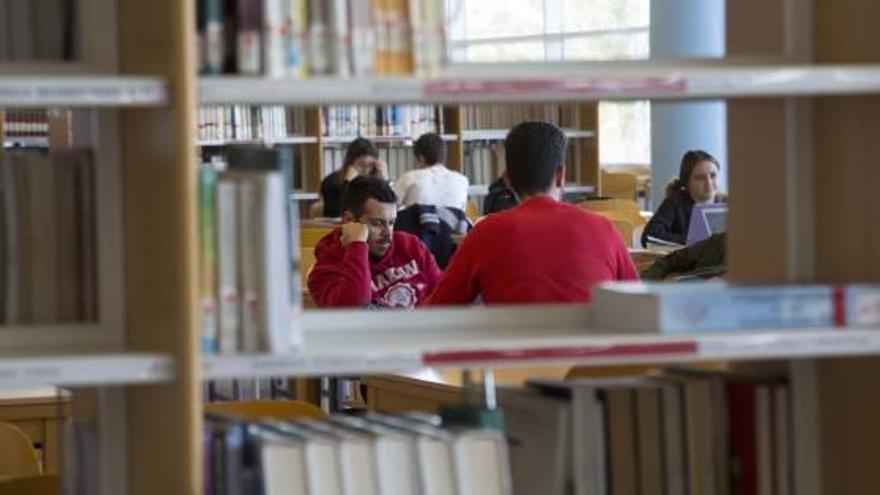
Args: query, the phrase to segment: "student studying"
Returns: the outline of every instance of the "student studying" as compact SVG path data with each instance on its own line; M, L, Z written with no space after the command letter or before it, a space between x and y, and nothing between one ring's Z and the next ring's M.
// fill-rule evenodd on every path
M349 144L341 169L326 176L322 181L320 186L321 198L323 205L322 217L337 217L341 215L340 201L343 190L347 183L359 176L369 176L387 180L388 176L387 165L378 159L379 153L375 145L366 138L358 137Z
M342 193L343 225L322 238L315 249L316 262L309 274L307 281L309 291L319 307L347 307L412 308L421 303L434 288L441 273L432 255L416 237L402 232L394 232L393 228L397 212L397 197L386 181L361 175L348 183Z
M434 133L426 133L419 137L413 145L413 152L418 168L405 173L394 183L394 189L403 207L409 207L417 204L453 208L464 210L467 199L469 183L467 177L460 173L448 169L444 164L446 157L446 145L440 136Z
M666 197L644 229L642 236L642 245L646 246L651 239L682 245L686 244L694 204L705 204L724 203L727 197L718 191L717 178L720 168L720 162L709 153L699 150L691 150L683 156L680 168L679 177L671 182L666 189Z
M622 241L611 222L605 218L559 200L565 176L564 161L566 142L563 132L554 125L542 122L524 122L514 127L509 133L505 142L508 181L522 201L513 209L488 216L466 236L427 304L434 305L470 304L480 297L487 304L561 302L588 302L591 298L591 288L596 282L638 279L638 274Z

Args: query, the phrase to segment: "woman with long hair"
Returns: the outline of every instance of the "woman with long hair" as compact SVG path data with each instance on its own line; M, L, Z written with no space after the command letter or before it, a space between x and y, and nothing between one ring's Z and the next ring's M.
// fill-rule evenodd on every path
M366 138L358 137L349 144L343 162L342 168L326 176L321 183L321 197L323 204L323 217L341 217L340 205L342 192L346 184L358 176L370 176L380 178L384 180L388 180L387 165L378 159L379 155L378 150L374 144Z
M692 150L685 153L680 166L679 176L667 185L665 198L646 226L642 235L642 244L647 245L649 237L679 244L686 244L692 210L695 204L708 204L726 201L726 197L718 191L717 179L720 169L720 162L709 153L701 150Z

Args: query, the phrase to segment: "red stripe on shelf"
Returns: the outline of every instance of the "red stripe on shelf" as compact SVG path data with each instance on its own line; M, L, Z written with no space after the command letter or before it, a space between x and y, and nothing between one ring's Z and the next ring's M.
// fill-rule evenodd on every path
M836 284L833 288L833 314L835 327L842 328L846 326L846 296L844 287Z
M687 90L687 80L679 76L657 77L606 78L600 77L557 79L536 79L518 80L496 79L457 79L426 82L423 90L427 96L448 95L506 94L513 95L536 92L589 93L602 93L610 95L634 93L649 91L661 91L680 93Z
M493 361L497 362L514 361L596 358L673 355L688 354L697 354L697 341L679 341L658 343L581 346L516 349L427 352L423 355L423 364L428 365L453 364L466 362Z

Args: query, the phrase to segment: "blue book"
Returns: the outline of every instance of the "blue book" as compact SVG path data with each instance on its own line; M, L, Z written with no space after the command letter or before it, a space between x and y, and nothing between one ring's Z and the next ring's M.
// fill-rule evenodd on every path
M843 286L821 285L739 286L718 282L704 283L614 283L601 285L594 291L593 306L594 324L599 327L636 332L677 333L732 330L767 330L848 327L880 325L880 285L857 285Z

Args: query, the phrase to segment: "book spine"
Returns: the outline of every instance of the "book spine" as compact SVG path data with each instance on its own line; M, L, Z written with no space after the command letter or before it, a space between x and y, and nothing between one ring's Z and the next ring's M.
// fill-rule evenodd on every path
M306 0L284 0L285 24L284 37L285 73L288 78L302 78L307 75L306 38L308 19L308 13Z
M285 76L287 71L285 24L286 17L284 0L263 0L263 48L262 52L264 72L267 76L277 78Z
M225 50L225 43L226 35L224 31L225 27L224 14L224 0L204 0L204 6L205 10L204 17L204 28L203 51L204 57L203 72L206 74L219 74L223 72L224 61L226 57Z
M201 252L200 263L201 323L202 353L211 354L217 352L218 342L217 294L216 290L217 268L217 232L216 228L217 218L216 192L217 186L217 172L213 165L209 163L201 164L199 178L200 244Z
M237 73L247 75L258 75L263 71L262 60L263 43L261 30L262 20L261 4L260 0L238 0L238 13L236 36Z
M218 266L217 283L219 327L218 350L221 354L234 353L239 350L238 337L241 321L241 294L239 288L239 222L237 188L236 183L225 174L218 180L217 193L217 224Z

